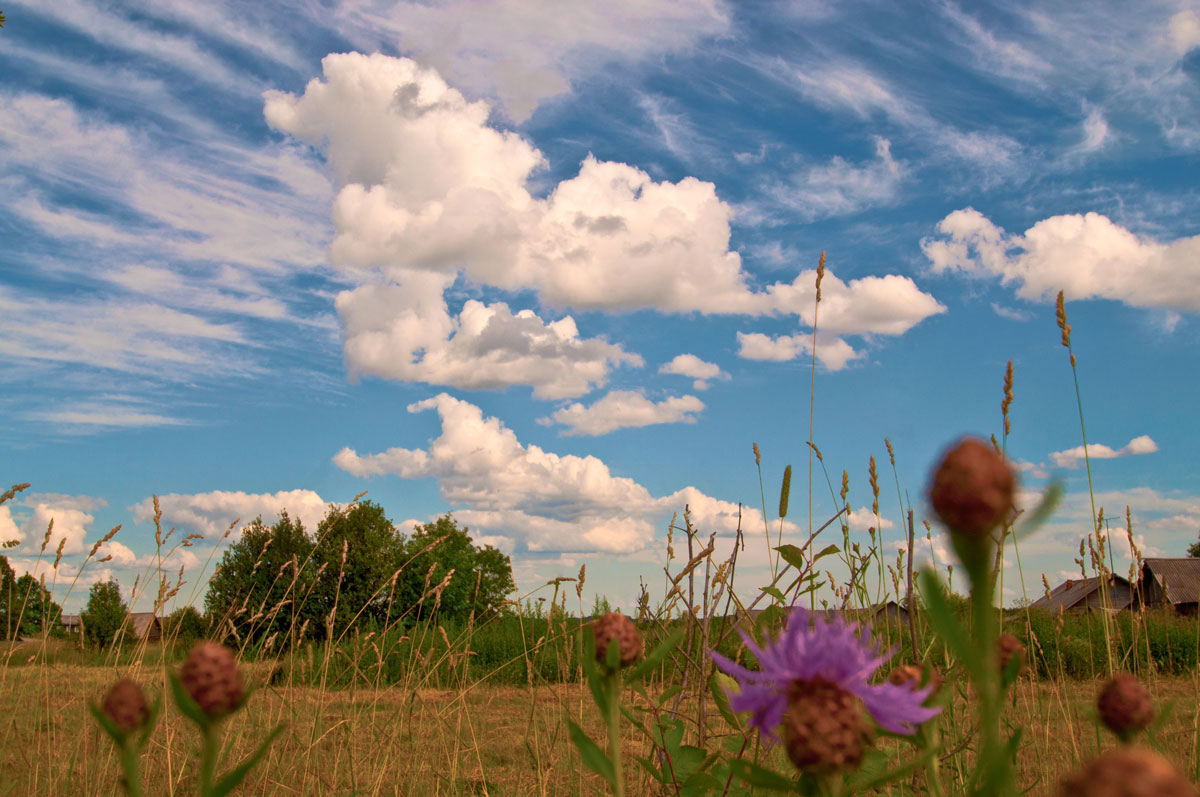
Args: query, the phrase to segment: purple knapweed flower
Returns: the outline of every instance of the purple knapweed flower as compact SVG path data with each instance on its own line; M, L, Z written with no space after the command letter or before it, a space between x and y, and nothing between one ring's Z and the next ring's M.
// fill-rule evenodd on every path
M807 684L831 684L858 698L880 727L895 734L909 735L942 710L923 705L934 687L913 688L911 684L871 683L873 673L893 655L880 653L868 631L859 632L857 623L848 624L839 618L823 621L802 608L796 607L791 610L786 627L772 643L760 648L743 630L738 632L759 662L760 671L748 670L714 651L709 653L721 669L739 681L741 693L730 696L730 706L734 711L751 713L750 724L771 741L781 741L776 732L789 708L789 699L804 692Z

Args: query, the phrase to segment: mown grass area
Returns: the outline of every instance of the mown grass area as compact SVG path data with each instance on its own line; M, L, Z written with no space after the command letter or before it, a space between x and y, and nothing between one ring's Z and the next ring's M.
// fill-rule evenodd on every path
M601 779L585 771L566 733L568 717L600 737L599 720L579 683L521 687L474 684L452 689L367 688L330 691L308 686L268 685L269 665L247 665L247 680L258 688L247 709L229 719L224 736L236 759L246 755L275 724L286 723L286 730L242 787L241 794L319 794L416 795L451 794L536 795L605 793ZM109 668L68 666L8 670L0 691L0 716L5 717L0 736L0 795L113 795L120 772L112 746L86 714L86 701L99 699L116 674ZM1023 679L1015 688L1004 719L1027 728L1018 760L1019 783L1033 794L1051 794L1054 776L1113 742L1091 720L1098 681L1059 683ZM142 761L145 794L190 794L195 780L196 732L169 706ZM1175 706L1153 738L1167 756L1193 774L1196 770L1197 679L1162 676L1146 682L1160 705ZM654 785L632 760L650 748L626 725L623 746L630 794L654 794ZM163 691L163 671L145 667L135 676L153 696ZM955 693L943 722L954 724L966 708L965 695ZM947 777L954 780L958 759L949 758ZM696 714L694 705L680 704L680 715ZM897 741L880 741L900 753Z

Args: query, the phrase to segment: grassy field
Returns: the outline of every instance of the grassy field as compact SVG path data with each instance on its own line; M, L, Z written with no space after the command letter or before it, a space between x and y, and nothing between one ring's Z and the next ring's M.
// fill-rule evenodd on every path
M577 721L596 738L602 738L599 721L581 684L557 684L525 687L464 685L456 689L367 688L332 691L311 687L267 684L271 664L246 665L247 680L258 688L247 709L228 720L224 739L239 759L280 722L287 728L240 791L244 794L330 794L409 795L444 794L536 795L605 793L603 781L585 770L567 735L566 719ZM120 771L112 747L86 712L86 702L98 701L118 673L103 667L71 665L9 667L0 688L0 772L0 795L114 795ZM1019 782L1033 794L1053 793L1047 773L1061 772L1112 743L1092 722L1098 681L1036 681L1026 678L1017 683L1004 719L1026 728L1018 761ZM167 707L142 762L145 794L190 794L194 790L197 734L173 708ZM1192 773L1196 771L1197 678L1164 676L1148 681L1158 704L1175 706L1153 738L1169 758ZM649 746L626 724L622 743L630 794L656 794L655 786L632 760L648 753ZM165 688L161 668L134 669L135 677L154 696ZM969 738L965 748L946 758L947 778L953 781L955 767L970 768ZM948 707L944 721L953 725L965 710L965 695L957 694ZM680 714L695 716L695 706L683 702Z

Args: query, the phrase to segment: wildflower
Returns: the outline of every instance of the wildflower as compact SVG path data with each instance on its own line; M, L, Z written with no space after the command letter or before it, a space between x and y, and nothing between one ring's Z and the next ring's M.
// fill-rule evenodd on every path
M1166 759L1151 751L1130 747L1119 747L1107 750L1083 769L1060 780L1058 793L1064 797L1182 797L1196 797L1200 794Z
M129 678L123 678L115 683L108 692L102 704L102 711L122 734L127 735L143 727L149 718L149 708L144 694L140 686Z
M1126 739L1130 735L1147 727L1154 720L1155 710L1148 692L1134 676L1128 673L1119 673L1109 680L1098 696L1097 706L1100 717L1104 724L1122 739Z
M240 707L243 694L242 677L232 651L216 642L204 641L195 646L181 667L180 680L185 690L210 719L220 719Z
M1018 670L1023 669L1024 663L1025 646L1013 635L1008 633L1001 633L996 640L996 659L998 668L1001 673L1006 672L1010 662L1015 657L1019 660Z
M643 644L640 634L632 621L619 612L610 612L593 621L593 630L595 642L595 653L597 661L602 664L606 662L606 656L609 645L614 642L619 646L619 667L627 667L641 658L643 651Z
M786 628L772 644L761 647L741 631L744 642L760 663L760 671L749 670L713 651L711 657L721 669L740 680L740 693L730 695L730 706L736 711L751 712L750 723L769 741L778 742L781 726L789 757L799 767L823 774L856 766L861 760L863 747L869 740L868 716L889 732L907 735L941 710L923 706L933 687L914 688L887 683L870 684L874 672L891 654L880 654L869 634L837 618L824 623L800 608L793 608Z
M985 442L977 438L966 437L945 454L935 473L930 492L930 501L935 511L951 531L970 537L982 537L1007 518L1012 511L1015 488L1015 478L1004 458Z

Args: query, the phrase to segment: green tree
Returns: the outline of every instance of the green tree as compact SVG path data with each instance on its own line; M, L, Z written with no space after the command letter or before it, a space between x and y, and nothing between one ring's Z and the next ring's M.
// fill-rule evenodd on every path
M87 604L80 617L86 642L105 648L112 643L129 613L127 607L122 599L118 582L114 578L107 581L98 582L91 587Z
M189 605L175 610L164 619L164 633L165 637L185 646L194 641L202 639L206 636L207 628L205 620L196 608Z
M291 519L285 509L274 525L267 527L260 517L244 528L240 537L226 549L216 571L210 580L204 601L206 614L219 626L212 630L218 634L226 623L231 624L241 640L260 641L274 633L281 637L276 643L281 645L294 629L298 634L305 618L316 618L320 611L304 602L313 582L314 568L310 558L315 545L300 521Z
M420 618L428 617L436 607L442 616L463 621L473 613L478 621L502 610L510 594L515 591L510 558L492 546L477 546L473 544L467 527L460 527L448 513L433 522L416 526L413 535L406 541L402 585L398 585L405 609L412 607L412 614ZM440 602L429 592L441 584L452 570L454 571L441 595Z
M344 510L332 506L318 526L314 556L318 569L323 568L313 596L315 604L319 606L323 632L326 618L333 612L333 634L336 639L354 622L364 627L380 627L387 621L392 577L403 560L404 538L386 516L382 507L369 500Z
M26 573L14 581L8 610L12 620L13 636L27 637L35 635L44 630L50 631L61 627L61 607L53 601L51 594L41 583L30 574Z
M0 556L0 639L9 639L16 635L15 630L19 605L14 607L15 584L16 578L13 570L5 556Z
M1190 545L1187 550L1187 554L1189 557L1200 558L1200 535L1198 535L1198 540Z

